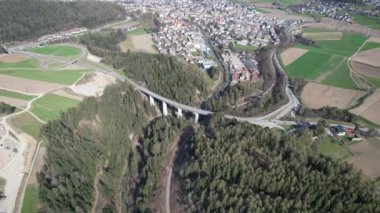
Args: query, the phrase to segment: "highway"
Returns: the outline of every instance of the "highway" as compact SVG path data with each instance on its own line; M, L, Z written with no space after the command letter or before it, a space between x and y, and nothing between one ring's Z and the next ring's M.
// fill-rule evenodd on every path
M123 75L120 74L110 67L102 63L97 63L89 61L86 59L88 52L87 48L85 46L76 44L69 44L81 48L82 53L79 57L67 59L64 61L57 57L51 56L41 55L29 52L22 51L26 46L18 46L10 51L29 55L44 61L49 61L49 64L59 62L63 64L62 66L76 62L90 69L94 69L113 76L120 81L127 82L135 88L145 94L152 97L156 100L163 102L172 107L181 109L185 111L202 115L211 115L213 112L205 110L195 107L183 104L162 96L137 83ZM264 127L284 129L282 126L300 125L300 122L294 121L287 121L279 120L282 118L293 110L294 108L299 107L300 102L290 89L288 80L286 74L280 65L274 53L272 59L276 69L284 75L286 83L285 90L288 100L288 102L276 110L263 116L257 117L241 117L230 115L226 115L227 118L231 118L240 121L246 121ZM49 67L45 63L42 67ZM28 47L33 46L29 42ZM317 123L310 122L312 125ZM335 126L339 124L331 124ZM34 44L36 47L38 44Z
M91 62L86 59L88 52L87 48L85 46L76 44L70 44L82 50L82 54L78 57L64 60L58 57L52 56L42 55L21 50L30 47L34 46L29 42L27 46L18 46L14 48L10 48L11 52L28 55L38 59L42 62L50 62L47 64L42 64L42 68L47 68L49 64L59 62L63 64L62 66L71 64L76 61L86 67L90 69L95 69L101 71L105 73L113 76L120 81L127 82L135 88L143 93L152 97L156 100L163 102L172 107L179 108L185 111L193 113L197 113L200 115L211 115L213 112L205 110L195 107L179 103L175 101L162 96L150 90L128 78L124 75L119 74L112 68L104 64L100 63ZM261 117L241 117L230 115L226 115L227 118L233 118L239 121L246 121L258 125L265 127L273 128L277 128L284 129L278 123L273 120L279 119L290 112L295 104L299 102L288 87L286 90L287 97L288 95L289 102L273 112ZM38 47L37 43L33 45ZM275 114L277 116L272 116Z

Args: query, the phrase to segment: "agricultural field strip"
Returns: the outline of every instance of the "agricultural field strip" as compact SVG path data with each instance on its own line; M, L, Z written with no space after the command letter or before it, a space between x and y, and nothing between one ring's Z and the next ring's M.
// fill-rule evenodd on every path
M56 95L51 93L49 93L34 102L31 109L31 112L36 115L42 120L46 121L53 120L59 118L59 114L61 110L62 111L74 106L78 104L80 101L65 97Z
M51 45L43 47L28 48L27 50L31 52L44 55L63 56L63 57L68 56L73 56L80 55L82 52L82 50L76 47L75 47L68 45Z
M0 86L0 96L3 96L18 99L25 100L29 100L33 99L36 95L31 95L31 93L25 93L21 91L18 91L7 88L4 88Z
M80 79L83 74L90 71L87 69L49 69L27 68L0 68L0 74L8 75L33 80L49 82L54 83L66 85L70 85Z
M320 62L321 66L313 66L312 61L313 62L316 63L317 59L311 60L313 58L311 53L308 55L306 54L287 66L286 67L287 72L290 76L299 77L304 77L310 80L314 80L319 77L315 75L316 73L320 75L325 71L320 69L328 69L333 67L334 72L333 72L328 76L324 79L324 83L331 85L340 86L344 88L350 88L354 89L358 86L354 86L355 83L351 80L345 78L346 82L342 84L335 82L337 76L332 74L338 70L343 73L345 68L340 66L342 66L342 61L347 61L347 66L349 66L349 60L347 60L347 57L351 57L357 53L366 43L367 39L361 43L362 38L359 39L359 41L351 41L358 36L354 34L351 35L345 35L342 39L341 43L346 44L344 43L352 44L352 46L356 46L361 44L355 51L353 54L347 54L354 50L353 49L354 48L346 47L342 50L333 49L328 47L329 41L325 42L319 41L322 47L318 48L299 44L295 47L307 49L311 52L317 52L323 54L330 55L331 57L335 56L339 56L343 57L338 64L333 62L330 67L327 61L331 61L331 58L325 62L321 63ZM311 67L314 67L311 72L306 74L301 72L301 74L295 71L303 69L299 69L301 65L305 63L299 63L303 60L307 60L312 62L307 64ZM307 57L312 57L308 59ZM321 59L321 57L318 58ZM312 66L309 65L312 64Z

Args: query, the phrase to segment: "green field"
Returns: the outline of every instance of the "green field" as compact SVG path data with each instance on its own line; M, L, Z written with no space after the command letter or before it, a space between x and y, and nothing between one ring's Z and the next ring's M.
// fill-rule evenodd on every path
M82 51L78 48L72 46L64 45L50 45L48 46L31 48L27 49L28 51L33 52L39 54L49 55L58 56L75 56L81 54Z
M365 16L357 14L353 14L353 20L359 24L366 26L373 29L380 29L380 17L370 16Z
M68 108L75 107L80 101L75 100L68 98L52 94L48 94L40 98L33 102L31 111L43 121L47 121L51 120L58 119L60 115L60 112L63 111L67 110Z
M287 74L291 77L299 78L303 78L307 79L312 80L318 77L321 73L327 71L332 68L329 68L325 70L320 69L321 65L329 63L329 62L332 57L333 56L323 53L321 53L313 51L309 51L295 61L287 66L286 67Z
M24 100L30 100L34 98L36 96L27 95L20 93L7 90L1 89L0 90L0 96L10 97L12 98Z
M341 159L346 157L350 155L351 154L348 148L344 145L339 144L331 138L326 136L319 138L319 146L320 152L322 155L329 156L335 159Z
M78 80L86 70L51 70L31 69L10 69L6 70L0 70L0 74L4 74L23 78L29 79L49 82L61 84L68 85L72 84Z
M327 41L318 41L317 44L320 48L321 49L332 54L340 55L348 57L355 53L359 48L367 39L366 37L360 34L354 33L344 33L344 34L341 40Z
M349 89L355 89L357 88L350 76L350 72L347 63L347 59L356 52L367 39L365 36L355 33L344 33L342 39L340 40L316 41L316 46L310 46L297 44L296 47L310 50L295 61L285 67L286 71L290 77L300 78L304 78L308 80L316 80L324 73L331 72L327 78L322 81L323 84ZM324 32L324 29L316 29L312 28L307 30L310 32Z
M261 47L254 46L250 45L244 45L236 44L234 48L237 50L244 51L252 52L261 48Z
M366 42L366 44L360 49L360 53L361 52L372 49L376 48L380 48L380 43L372 42Z
M38 66L38 60L34 59L28 59L15 63L8 63L0 62L0 68L37 68Z
M132 36L135 35L142 35L147 34L145 30L142 28L138 28L127 32L127 34Z
M24 132L25 132L33 137L37 140L39 140L39 138L40 130L43 124L41 123L28 113L22 113L12 118L12 124Z
M38 211L38 190L36 186L32 184L29 184L26 189L22 206L21 213L37 213Z
M339 65L335 71L330 74L327 78L322 81L322 83L327 85L334 86L347 89L356 89L357 87L350 76L350 71L348 67L347 60L348 59L343 59L345 60L341 63Z

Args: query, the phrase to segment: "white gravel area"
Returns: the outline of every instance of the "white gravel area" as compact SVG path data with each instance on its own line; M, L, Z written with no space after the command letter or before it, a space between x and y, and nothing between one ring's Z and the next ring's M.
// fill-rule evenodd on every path
M79 82L75 85L70 87L71 90L75 93L85 96L101 96L106 86L116 83L116 79L112 76L100 72L96 72L89 75L93 75L92 76L84 82Z

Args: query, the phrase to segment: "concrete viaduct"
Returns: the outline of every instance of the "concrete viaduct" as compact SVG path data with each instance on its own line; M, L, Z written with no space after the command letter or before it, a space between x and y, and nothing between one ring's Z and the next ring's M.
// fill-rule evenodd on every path
M210 111L208 111L197 108L182 104L166 98L153 92L146 88L138 84L127 78L123 78L123 80L125 80L132 85L141 92L149 96L149 101L152 106L156 105L155 104L155 100L159 100L162 104L162 113L164 116L168 115L168 105L173 107L177 109L177 115L178 117L182 117L183 113L181 112L185 111L190 112L194 114L194 120L197 124L200 115L210 115L213 113Z

